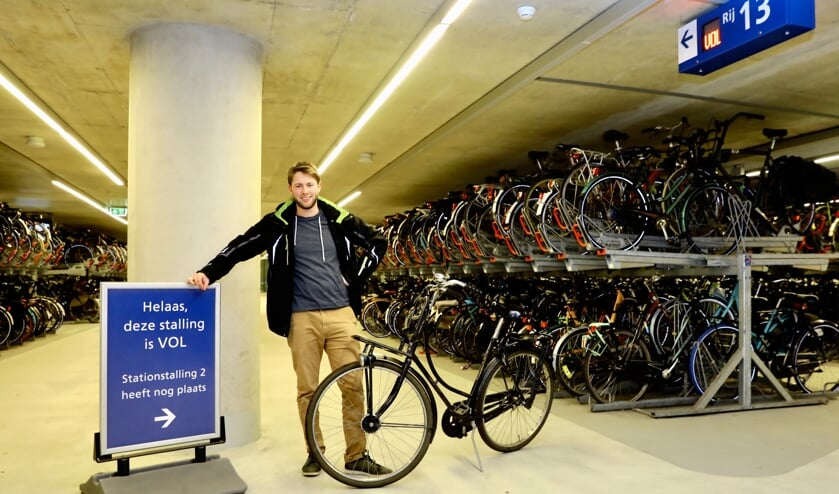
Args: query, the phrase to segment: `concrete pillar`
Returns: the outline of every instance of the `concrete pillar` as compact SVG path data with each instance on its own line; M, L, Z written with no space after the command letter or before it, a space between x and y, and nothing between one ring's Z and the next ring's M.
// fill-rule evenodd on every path
M183 282L233 238L260 218L262 47L257 41L223 28L193 24L170 23L146 26L132 32L129 95L128 197L129 214L128 239L128 282ZM260 396L258 334L267 327L259 308L259 259L238 265L220 284L220 389L221 413L225 418L228 444L236 445L254 441L260 435Z

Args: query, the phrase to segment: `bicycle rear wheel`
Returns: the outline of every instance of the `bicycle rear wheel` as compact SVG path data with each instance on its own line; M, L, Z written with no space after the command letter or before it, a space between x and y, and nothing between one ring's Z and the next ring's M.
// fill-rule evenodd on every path
M423 458L432 439L436 423L436 416L428 390L414 372L409 372L385 411L379 411L389 398L402 371L401 366L389 361L375 360L371 364L352 363L338 368L325 378L315 391L306 416L305 435L311 453L325 472L336 480L351 486L364 488L385 486L397 481L412 471ZM363 450L379 464L391 470L388 474L374 475L345 469L346 453L350 450ZM365 445L359 445L355 438L361 431Z
M831 392L839 389L839 327L830 323L821 323L814 326L800 335L794 343L792 357L794 377L797 384L806 393L820 392Z
M494 359L487 364L486 372L479 387L476 408L478 419L476 427L484 442L491 448L500 452L509 452L519 450L533 440L547 420L553 402L554 381L549 362L538 352L531 350L519 350L501 358Z

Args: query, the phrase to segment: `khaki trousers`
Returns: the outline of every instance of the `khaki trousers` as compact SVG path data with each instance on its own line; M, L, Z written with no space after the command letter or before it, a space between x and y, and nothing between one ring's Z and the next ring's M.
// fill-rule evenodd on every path
M300 419L304 429L307 410L313 394L320 381L319 371L324 350L332 370L349 363L358 361L360 352L360 343L351 337L359 332L360 328L351 307L337 309L296 312L292 314L290 334L287 338L297 379L297 402ZM345 461L349 462L362 456L366 448L366 437L360 426L363 413L362 384L359 374L358 379L346 380L338 386L342 389L345 428L344 433L346 444ZM319 429L316 435L317 442L321 450L326 449Z

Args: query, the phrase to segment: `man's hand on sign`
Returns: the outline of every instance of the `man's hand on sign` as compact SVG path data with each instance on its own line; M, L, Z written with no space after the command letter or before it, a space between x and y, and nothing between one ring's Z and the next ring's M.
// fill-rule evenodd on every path
M206 290L209 285L209 280L207 276L203 273L198 272L187 278L186 282L189 284L197 287L203 291Z

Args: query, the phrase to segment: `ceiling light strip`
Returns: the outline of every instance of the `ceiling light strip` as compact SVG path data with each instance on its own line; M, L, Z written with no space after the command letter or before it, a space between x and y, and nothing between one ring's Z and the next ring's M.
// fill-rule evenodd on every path
M52 180L52 184L70 194L89 205L95 209L107 215L117 221L125 225L129 224L124 218L117 216L109 212L107 208L84 194L76 190L57 180Z
M373 101L356 120L322 161L318 171L322 174L334 161L364 126L387 100L440 39L448 28L462 13L473 0L458 0L449 10L441 22L432 29L417 48L413 51L407 60L381 91L376 96Z
M453 131L485 112L493 108L555 67L574 56L618 27L658 2L660 0L623 0L615 3L578 28L530 63L479 98L442 125L420 140L410 148L364 180L358 187L363 187L381 178L387 173L398 173L396 170L411 158L437 142L450 136Z
M90 151L74 136L67 131L53 118L49 115L24 93L0 71L0 85L5 89L41 120L56 132L69 144L81 154L117 185L124 186L124 181L107 165L103 162Z
M338 206L343 207L347 204L359 197L361 194L361 190L357 190L355 191L339 201L337 204Z
M835 155L830 155L819 158L814 160L815 163L820 164L826 163L839 160L839 154L833 154Z

